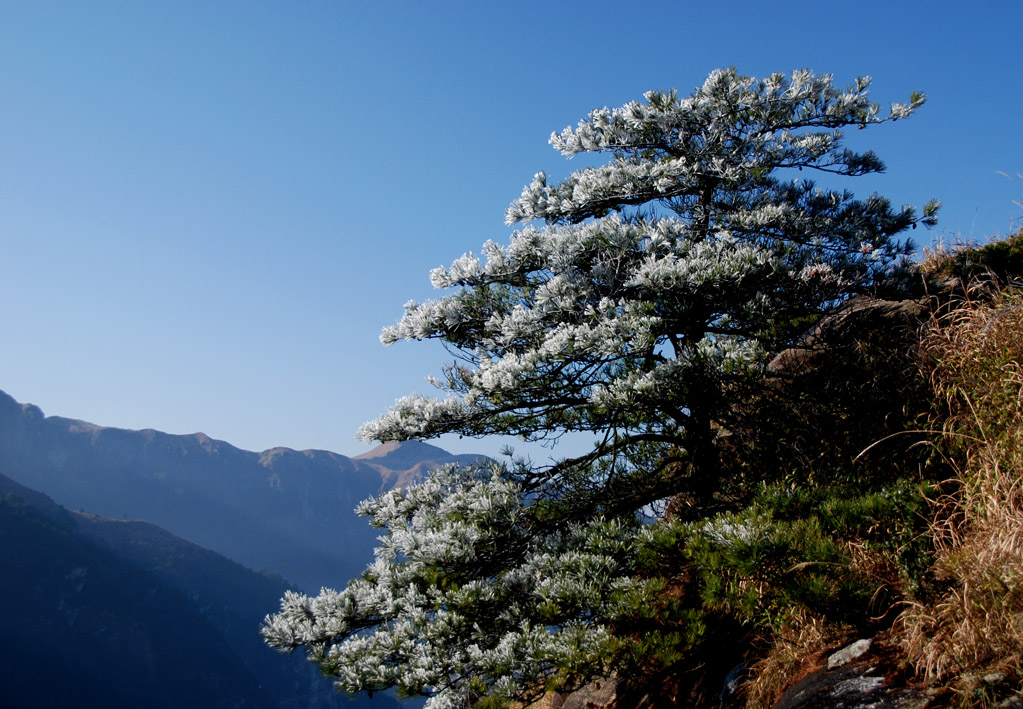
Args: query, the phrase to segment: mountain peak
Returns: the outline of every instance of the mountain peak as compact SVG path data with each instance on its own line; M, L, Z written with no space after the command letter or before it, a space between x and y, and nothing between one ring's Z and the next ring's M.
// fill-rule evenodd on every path
M369 451L354 457L354 459L381 465L394 470L408 469L425 460L440 462L446 462L454 458L450 453L436 446L416 440L392 441L384 443Z

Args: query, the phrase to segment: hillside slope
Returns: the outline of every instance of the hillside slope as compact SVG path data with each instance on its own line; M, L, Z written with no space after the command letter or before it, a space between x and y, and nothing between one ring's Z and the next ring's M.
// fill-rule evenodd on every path
M0 536L4 548L0 556L0 586L5 603L0 606L0 624L9 643L0 656L0 702L5 706L65 706L64 699L74 697L74 705L133 706L144 697L146 705L171 706L188 698L176 688L170 691L137 667L111 659L118 653L151 654L150 662L164 676L181 676L204 700L195 706L283 706L323 709L365 705L384 709L395 704L388 697L360 698L353 704L335 692L302 656L284 657L266 647L257 631L263 616L274 608L289 585L280 577L254 572L218 554L177 537L148 522L111 520L92 514L68 511L47 497L0 474ZM106 660L85 663L88 675L74 690L48 688L52 662L39 663L41 655L71 659L77 651ZM79 618L103 618L101 629L79 623ZM50 649L51 637L70 640ZM167 634L165 621L181 626ZM112 693L108 688L123 685L126 692ZM48 627L52 632L37 638L34 633ZM126 671L140 675L125 684ZM206 668L197 676L192 662Z
M77 706L130 707L274 707L275 703L221 635L186 597L62 523L58 516L49 515L12 494L0 498L0 613L0 682L4 707Z

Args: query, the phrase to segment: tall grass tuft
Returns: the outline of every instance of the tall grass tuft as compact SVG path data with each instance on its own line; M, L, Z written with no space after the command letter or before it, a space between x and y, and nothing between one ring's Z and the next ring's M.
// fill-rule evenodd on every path
M932 598L915 604L900 618L902 642L910 660L930 682L950 684L966 704L983 704L994 699L984 693L982 677L1002 677L1008 685L1018 685L1023 676L1023 447L1023 294L1017 291L995 291L988 285L984 296L973 298L968 288L963 302L935 319L921 342L932 364L931 376L938 403L935 426L940 432L937 448L956 473L935 501L932 529L935 552L935 573L940 585Z

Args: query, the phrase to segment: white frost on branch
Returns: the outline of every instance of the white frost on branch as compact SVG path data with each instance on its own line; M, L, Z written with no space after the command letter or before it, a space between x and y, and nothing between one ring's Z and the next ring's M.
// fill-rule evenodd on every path
M473 676L493 677L493 688L508 697L532 688L527 683L555 672L559 659L572 664L591 663L597 668L605 661L613 639L607 627L594 620L593 609L609 619L624 609L617 604L624 593L642 592L644 583L622 573L633 554L638 525L615 520L577 524L553 535L531 535L521 489L500 471L445 469L437 471L422 483L363 502L357 511L385 530L375 562L343 591L324 589L315 598L290 591L282 600L280 612L266 618L262 632L268 643L283 650L303 645L335 671L335 685L348 692L394 685L408 692L431 692L428 708L460 706ZM471 608L494 606L497 614L485 626L475 622ZM490 557L514 550L510 567L494 566ZM446 573L447 583L438 583L438 572ZM533 609L544 609L538 619Z
M868 77L839 90L830 77L803 70L756 79L719 69L690 96L650 91L642 101L594 111L576 126L551 135L551 144L564 154L605 153L608 161L555 182L538 172L506 212L508 222L528 222L503 245L491 241L431 273L431 284L446 292L435 300L407 303L400 319L381 333L381 341L440 339L455 359L434 382L444 397L407 396L358 432L365 441L501 434L548 441L572 430L598 434L592 454L543 466L515 465L433 472L423 483L364 502L358 510L383 531L373 563L342 591L324 589L316 598L290 592L262 629L270 645L283 649L303 648L345 692L388 689L430 695L429 708L463 706L487 695L532 700L550 684L577 684L608 669L631 638L612 634L620 621L660 600L655 582L634 568L638 544L655 543L652 528L637 528L641 509L678 494L696 500L690 514L719 491L712 425L735 413L728 398L761 387L770 356L800 340L804 328L847 298L874 287L893 272L910 246L896 237L915 224L932 225L937 204L895 210L884 197L821 189L805 176L820 172L856 176L884 170L876 154L844 148L843 129L905 118L924 102L918 93L885 115L867 99ZM694 520L686 534L725 549L761 541L774 533L769 519L744 519L724 513L706 524Z

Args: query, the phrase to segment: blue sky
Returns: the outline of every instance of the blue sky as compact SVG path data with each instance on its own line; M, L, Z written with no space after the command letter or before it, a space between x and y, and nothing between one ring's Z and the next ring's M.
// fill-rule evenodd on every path
M326 448L353 456L369 448L353 438L356 428L406 393L430 390L423 378L445 363L444 351L431 344L379 345L378 332L400 315L404 301L432 297L427 273L490 240L507 241L503 210L538 170L562 177L574 167L546 144L550 132L574 124L592 108L639 99L646 89L693 90L712 69L727 65L757 76L806 66L845 85L862 73L874 77L872 96L884 106L924 90L929 103L913 118L851 135L854 147L872 147L889 166L886 174L846 182L857 193L881 192L898 204L942 200L941 226L916 240L987 239L1023 222L1023 121L1019 29L1023 24L1023 2L982 2L969 10L950 2L736 2L715 8L703 2L318 2L268 1L30 2L7 0L0 7L0 389L55 414L116 426L206 433L244 448ZM498 444L444 439L448 450L494 452Z

